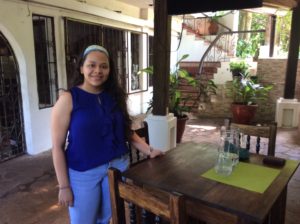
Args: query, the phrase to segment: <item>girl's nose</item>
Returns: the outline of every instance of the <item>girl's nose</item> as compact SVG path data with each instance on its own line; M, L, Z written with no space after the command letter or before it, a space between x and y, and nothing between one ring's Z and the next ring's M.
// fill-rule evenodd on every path
M101 73L102 71L102 70L101 66L97 66L96 65L95 70L97 73Z

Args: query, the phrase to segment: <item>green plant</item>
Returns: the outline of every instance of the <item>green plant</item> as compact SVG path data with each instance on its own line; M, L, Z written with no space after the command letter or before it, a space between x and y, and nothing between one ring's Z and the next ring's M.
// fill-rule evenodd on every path
M233 74L235 76L239 76L239 74L245 74L249 67L248 64L247 64L243 61L239 61L235 62L230 62L229 67L230 65L230 70Z
M283 52L288 52L290 36L291 22L292 15L292 11L288 11L286 15L281 17L277 17L276 28L277 34L278 34L276 42L280 47Z
M254 79L250 76L248 72L244 73L246 74L241 74L241 76L239 77L234 77L233 82L232 80L231 84L228 89L228 94L233 98L233 102L238 104L251 105L256 104L258 100L259 101L263 101L266 100L268 96L268 92L274 87L270 85L264 86L260 84Z
M182 93L179 89L180 79L184 79L185 80L191 85L195 87L198 83L196 79L189 74L189 72L184 69L179 69L178 66L181 61L185 59L190 55L187 54L182 56L176 64L176 69L172 72L170 72L169 87L169 111L178 117L182 117L187 116L183 113L186 112L190 112L192 106L187 105L187 103L190 99L191 97L190 96L184 97L183 98ZM140 70L139 73L144 72L153 75L153 66ZM150 110L153 106L153 100L150 100L148 110Z
M242 58L253 57L251 58L257 59L259 54L260 44L264 44L265 36L265 32L254 32L250 33L243 33L239 34L239 38L237 43L236 52L236 56ZM266 24L268 24L268 18L265 14L255 13L246 12L242 12L241 14L240 12L239 30L253 30L251 31L260 30L265 30L266 28Z
M202 80L198 82L198 88L199 90L197 99L198 99L203 102L207 102L210 101L210 96L215 95L216 95L217 87L213 80Z
M221 16L217 15L213 15L215 16L210 17L210 20L214 22L218 22L219 18L221 18Z

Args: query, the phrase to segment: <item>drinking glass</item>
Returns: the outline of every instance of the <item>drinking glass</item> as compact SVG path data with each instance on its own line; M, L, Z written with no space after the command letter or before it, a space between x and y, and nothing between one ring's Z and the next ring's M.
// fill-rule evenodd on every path
M233 129L229 129L224 130L224 128L221 128L220 139L220 141L218 151L219 153L222 152L232 159L232 165L234 166L238 164L239 160L240 141L239 136L239 130Z
M217 174L219 174L223 176L229 176L232 172L233 167L232 164L232 160L228 153L223 152L219 152L218 155L217 161L215 166L215 170Z

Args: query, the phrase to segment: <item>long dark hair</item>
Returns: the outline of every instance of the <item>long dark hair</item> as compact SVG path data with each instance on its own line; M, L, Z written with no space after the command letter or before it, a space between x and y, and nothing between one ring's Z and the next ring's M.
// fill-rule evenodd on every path
M127 105L127 100L128 96L124 89L121 86L119 82L114 63L111 57L107 57L109 58L109 66L110 70L108 78L104 84L103 85L103 90L104 90L110 94L116 102L118 106L121 110L124 116L125 128L124 126L125 134L125 135L128 141L129 141L133 133L131 129L132 121L129 115ZM83 55L83 52L77 64L76 75L75 73L74 79L72 83L72 86L77 86L83 84L84 80L84 76L81 73L80 67L83 66L87 56L89 53Z

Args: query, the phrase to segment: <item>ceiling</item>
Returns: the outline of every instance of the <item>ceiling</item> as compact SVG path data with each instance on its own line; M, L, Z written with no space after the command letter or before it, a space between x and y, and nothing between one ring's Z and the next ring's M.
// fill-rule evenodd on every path
M296 3L300 1L298 0L263 0L263 5L266 6L274 8L283 8L285 9L295 7ZM155 0L117 0L128 4L133 5L140 8L148 8L153 6L153 1Z
M153 0L119 0L117 1L123 2L128 4L133 5L140 8L147 8L152 7L153 3Z

